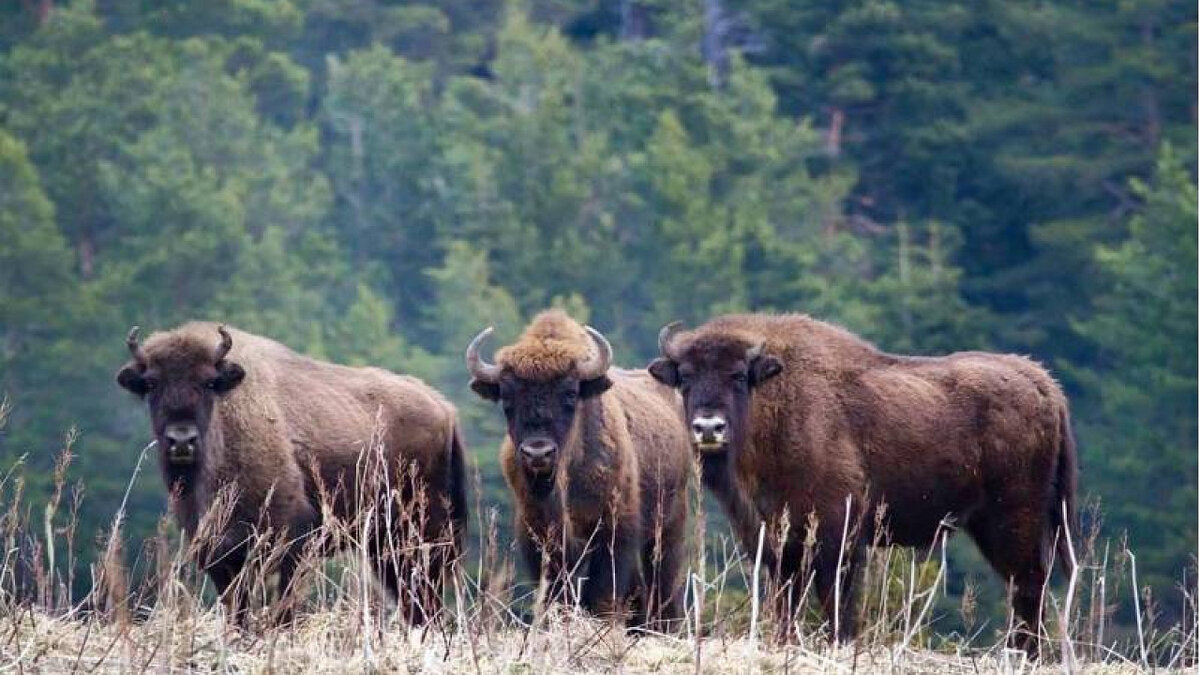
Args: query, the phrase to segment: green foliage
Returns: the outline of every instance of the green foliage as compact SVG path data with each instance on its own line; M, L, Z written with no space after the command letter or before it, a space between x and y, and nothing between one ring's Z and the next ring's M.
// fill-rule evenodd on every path
M4 289L0 297L0 397L17 408L10 422L15 429L38 429L53 419L54 398L46 387L54 369L45 360L44 354L61 350L72 326L61 308L71 306L77 299L78 288L71 271L71 253L66 240L54 222L54 207L44 193L36 170L29 161L25 145L0 129L0 289ZM10 465L20 455L5 446L0 446L0 461Z
M70 272L70 252L65 239L55 226L53 205L46 197L35 168L30 164L24 144L0 130L0 271L0 287L7 289L7 301L0 310L0 324L4 329L4 374L9 372L8 363L16 359L23 350L21 345L29 340L29 334L55 322L54 305L63 303L69 299L65 292L73 286Z
M1159 589L1171 588L1171 572L1188 566L1196 548L1197 470L1197 275L1197 194L1195 181L1168 144L1161 150L1152 182L1133 181L1131 191L1143 204L1128 221L1128 236L1116 245L1095 247L1094 254L1102 279L1094 301L1096 314L1075 318L1074 330L1097 345L1102 358L1094 364L1072 367L1072 371L1086 386L1086 415L1080 429L1090 485L1105 497L1103 504L1109 526L1130 532L1131 549L1141 551L1139 567L1150 570L1145 582ZM1121 498L1133 494L1142 495L1137 499ZM1168 595L1168 603L1179 601Z

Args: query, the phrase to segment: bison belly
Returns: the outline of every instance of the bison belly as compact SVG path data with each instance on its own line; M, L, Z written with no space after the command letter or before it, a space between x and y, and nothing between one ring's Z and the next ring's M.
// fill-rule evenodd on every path
M939 443L936 436L920 443L917 439L896 439L893 446L874 447L868 461L868 498L872 506L866 536L872 536L876 516L881 513L885 530L882 534L890 543L908 546L928 546L934 541L940 527L955 528L961 526L983 502L985 495L980 466L979 446L968 439L945 439Z

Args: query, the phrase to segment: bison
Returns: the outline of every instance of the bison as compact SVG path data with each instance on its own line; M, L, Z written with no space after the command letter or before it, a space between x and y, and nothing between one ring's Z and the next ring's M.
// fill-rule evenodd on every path
M172 494L175 519L190 540L203 528L203 541L195 541L198 560L239 623L245 623L248 598L244 583L236 583L260 534L284 547L276 559L281 597L288 591L305 546L328 518L348 526L369 551L374 570L409 620L420 624L439 609L441 580L456 557L467 518L463 447L454 406L419 380L374 368L352 368L309 359L270 339L211 323L194 322L152 335L140 346L136 326L126 340L132 358L116 375L119 385L146 401L165 481ZM221 492L228 494L227 517L201 527ZM339 544L323 542L315 550L331 553Z
M777 571L779 582L800 588L806 542L817 595L837 640L855 636L853 604L854 572L865 546L877 541L905 546L932 546L945 530L965 529L994 569L1011 585L1013 607L1018 623L1013 642L1036 654L1043 588L1048 580L1054 545L1066 572L1071 569L1067 538L1074 523L1077 463L1066 398L1052 377L1034 361L1018 356L965 351L938 358L887 354L845 330L803 315L736 315L717 318L688 333L675 321L659 334L660 355L647 366L652 377L681 391L704 484L717 496L744 548L754 551L761 523L777 533L785 512L802 532L767 549L767 569Z
M578 587L580 605L592 613L610 618L630 618L630 624L669 627L681 614L681 572L686 546L687 496L693 473L690 445L677 394L642 372L610 368L613 352L607 340L592 327L583 327L560 311L546 311L535 318L516 343L498 350L495 365L484 361L478 351L493 330L489 326L474 338L465 352L473 391L486 400L502 402L508 432L499 453L505 478L516 498L517 543L531 577L547 579L545 598L562 599Z

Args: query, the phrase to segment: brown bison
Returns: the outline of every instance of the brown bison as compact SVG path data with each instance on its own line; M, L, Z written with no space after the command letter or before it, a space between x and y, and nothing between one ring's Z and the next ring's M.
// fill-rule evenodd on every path
M1069 570L1065 526L1073 524L1077 463L1066 398L1051 376L1035 362L1019 356L969 352L934 358L889 355L842 329L802 315L737 315L717 318L691 332L681 332L677 322L664 327L659 336L660 354L647 368L658 381L681 389L704 482L725 508L744 547L754 551L761 522L775 533L785 511L797 526L815 514L815 532L804 531L779 544L779 558L767 547L767 568L779 571L780 581L799 588L806 536L816 537L810 560L818 597L838 639L855 635L852 589L863 546L881 535L888 544L931 547L943 528L966 529L995 570L1012 585L1012 603L1020 625L1016 642L1036 650L1042 600L1055 542L1064 568ZM860 526L878 522L883 531ZM844 565L838 590L839 558Z
M500 452L504 475L516 498L517 540L531 577L547 579L546 599L568 599L576 588L582 608L610 618L632 611L632 624L668 624L680 616L681 569L685 553L688 489L693 471L689 442L676 392L655 382L644 372L610 368L612 350L605 338L591 327L583 327L558 310L539 314L516 343L498 350L495 364L486 363L478 353L482 342L493 332L490 327L480 333L465 351L473 390L486 400L501 402L509 430Z
M155 333L139 346L136 326L126 340L133 359L118 372L117 383L146 401L166 483L174 495L175 518L190 540L223 489L230 495L229 513L197 545L199 562L240 623L246 619L246 584L237 582L257 535L270 534L285 547L277 563L281 596L288 590L305 544L327 516L353 528L355 538L364 538L377 573L410 621L424 622L439 609L441 577L456 556L467 517L463 449L453 405L421 381L374 368L353 368L321 362L298 354L272 340L210 323L192 322L167 332ZM415 540L425 545L425 558L409 544ZM316 547L329 552L333 544Z

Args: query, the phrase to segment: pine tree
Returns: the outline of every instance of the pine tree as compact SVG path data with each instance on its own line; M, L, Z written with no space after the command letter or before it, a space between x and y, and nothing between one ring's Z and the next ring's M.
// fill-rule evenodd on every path
M1085 481L1101 498L1105 521L1110 533L1128 531L1132 550L1137 551L1140 580L1158 589L1164 605L1179 611L1182 600L1171 592L1176 581L1194 561L1192 556L1197 544L1195 522L1197 503L1197 296L1197 196L1195 179L1184 167L1178 154L1167 144L1161 152L1151 182L1132 181L1130 189L1141 204L1127 222L1127 236L1117 244L1096 246L1092 251L1103 281L1091 314L1073 316L1073 330L1096 346L1102 357L1093 364L1071 364L1071 373L1083 383L1086 394L1078 402Z

